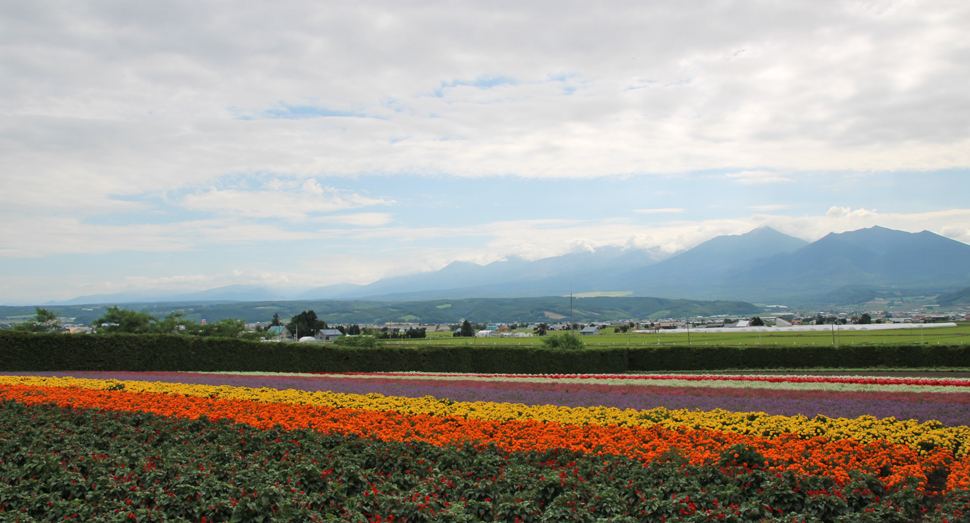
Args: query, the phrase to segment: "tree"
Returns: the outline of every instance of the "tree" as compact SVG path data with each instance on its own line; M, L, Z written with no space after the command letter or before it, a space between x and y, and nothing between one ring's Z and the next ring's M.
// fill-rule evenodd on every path
M271 326L281 326L282 324L278 313L274 313L273 318L271 324Z
M288 330L295 335L299 334L301 336L310 336L315 335L317 322L317 316L315 312L311 310L309 311L304 311L292 318L290 323L287 326Z
M131 333L149 333L157 330L156 325L156 319L150 314L146 312L139 312L120 308L116 306L112 308L106 308L106 312L91 324L99 333L114 333L118 332Z
M35 307L36 314L35 318L19 324L15 325L14 329L29 332L55 332L61 330L61 325L55 312L43 308Z
M465 337L474 337L475 333L471 325L468 320L464 320L461 327L460 332L461 332L460 336Z
M761 318L756 316L756 317L751 318L750 322L750 326L756 327L760 327L765 326L764 322Z
M545 323L540 323L536 325L534 329L534 333L538 336L545 336L548 330L548 325Z
M388 337L386 333L371 327L367 327L361 330L361 336L369 336L374 337L380 339L385 339Z
M202 336L237 338L248 332L245 324L245 320L227 319L222 319L217 322L204 324L193 324L190 334Z
M872 324L872 319L869 313L863 313L860 318L858 322L860 324Z
M577 336L570 333L559 335L542 338L543 345L548 348L571 350L585 348L584 342Z
M157 325L157 329L163 333L181 334L190 329L195 323L187 319L185 313L181 311L177 311L171 313L160 321Z

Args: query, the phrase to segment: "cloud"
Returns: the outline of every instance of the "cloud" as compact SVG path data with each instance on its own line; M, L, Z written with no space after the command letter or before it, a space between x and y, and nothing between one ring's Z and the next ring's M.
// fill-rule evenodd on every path
M15 46L4 47L4 81L0 88L0 154L4 159L3 193L18 201L34 200L45 209L95 207L108 195L130 195L200 185L233 172L275 172L301 176L351 176L387 173L458 176L511 175L534 178L585 178L614 175L642 175L759 166L766 172L967 168L970 162L970 91L958 88L970 79L970 66L964 56L970 7L964 3L906 3L875 10L865 2L825 3L804 1L779 4L610 4L610 8L590 11L583 3L458 4L428 8L406 4L278 5L248 3L244 10L222 4L120 7L86 2L38 6L0 13L0 27ZM738 178L741 183L778 182L786 177L761 173Z
M766 171L744 171L725 175L728 179L734 179L739 183L750 185L758 185L787 182L791 182L794 180L774 172Z
M857 218L878 217L878 212L874 209L871 211L861 208L854 211L848 207L843 207L833 206L827 211L826 216L832 218L847 218L852 219Z
M647 214L653 214L676 213L682 213L686 210L682 208L658 208L654 209L639 209L632 211L636 213Z
M161 224L139 223L127 225L108 225L87 223L72 216L50 216L46 217L20 216L9 220L10 230L0 238L0 258L28 258L67 254L102 254L120 252L190 252L208 245L244 244L271 239L278 242L306 240L314 237L313 233L258 223L246 223L223 219L179 221Z
M901 3L843 2L609 3L600 10L578 2L412 4L408 3L270 4L242 0L241 4L28 3L1 11L0 87L0 217L6 232L0 239L0 258L129 251L183 253L214 246L250 245L258 237L304 246L320 239L357 249L360 257L388 255L367 273L434 266L458 258L484 261L516 253L531 258L561 254L575 241L673 252L719 234L736 234L764 224L804 237L876 224L908 230L917 226L966 240L967 217L938 200L901 207L894 188L874 182L868 197L832 190L839 199L783 200L778 193L830 175L854 179L870 173L963 173L970 165L970 67L969 3ZM659 190L688 191L668 181L708 178L721 192L691 200L658 200L671 207L635 211L669 220L651 228L611 218L645 203L561 215L539 204L533 211L460 219L389 188L371 192L358 188L357 181L410 179L424 193L436 193L439 180L503 177L548 181L642 179ZM819 203L855 206L820 216ZM786 202L799 209L799 216L772 215ZM596 203L620 196L604 192L585 195ZM459 201L469 196L453 189L439 199ZM878 212L872 208L912 210L906 214ZM181 268L171 274L199 274L200 270ZM416 240L427 252L406 250Z
M366 206L390 204L394 201L370 198L329 187L321 187L316 180L306 180L298 190L266 190L246 191L211 188L202 192L186 195L180 202L181 206L189 210L241 216L252 218L280 218L297 221L306 219L310 216Z
M373 227L382 226L390 223L393 219L391 215L386 213L357 213L353 214L349 214L321 217L317 221L338 223L366 227Z

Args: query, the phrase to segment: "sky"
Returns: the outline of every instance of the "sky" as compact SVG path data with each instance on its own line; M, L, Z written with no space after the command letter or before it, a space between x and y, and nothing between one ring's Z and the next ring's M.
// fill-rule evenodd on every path
M912 232L927 230L970 244L970 2L871 1L464 2L37 1L0 4L0 303L40 303L92 294L131 292L189 292L235 284L294 290L346 282L364 284L388 276L435 270L455 260L487 263L511 256L535 259L616 245L669 255L723 234L740 234L765 225L812 242L826 234L877 225Z

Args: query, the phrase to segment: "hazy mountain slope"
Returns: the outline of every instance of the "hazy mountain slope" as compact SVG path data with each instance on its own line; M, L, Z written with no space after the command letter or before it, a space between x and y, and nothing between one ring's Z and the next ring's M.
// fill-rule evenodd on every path
M942 306L948 306L958 304L965 304L970 303L970 286L962 289L948 293L940 294L937 298L937 303Z
M517 257L512 257L482 266L468 262L454 262L437 271L389 278L328 296L339 299L430 299L440 297L517 297L568 294L570 281L575 281L584 289L592 291L591 286L612 280L612 275L656 263L656 259L649 253L639 250L609 247L587 252L580 252L542 259L531 262ZM304 297L319 297L307 292Z
M639 295L653 295L687 297L729 296L734 287L725 275L772 256L796 251L807 246L808 242L779 232L768 227L763 227L741 235L720 236L650 267L629 272L617 279L617 286L625 285Z
M734 275L739 286L767 281L774 282L772 288L778 293L834 290L839 287L863 285L878 286L937 286L970 282L970 246L929 232L911 233L876 227L838 234L832 233L796 252L770 258Z
M970 285L970 246L929 232L911 233L878 227L828 235L811 244L766 227L745 234L718 237L659 262L653 254L636 249L606 248L531 261L513 257L482 266L468 262L454 262L437 271L388 278L366 285L341 284L313 289L298 295L305 300L418 300L558 296L595 291L630 291L633 295L710 300L785 301L818 304L856 303L875 293L905 289L933 293ZM261 287L235 285L190 294L148 295L100 295L78 298L65 303L113 303L189 301L267 301L281 299L279 295Z
M148 292L134 293L99 294L84 296L61 302L48 302L52 304L68 305L91 304L113 304L136 303L169 302L223 302L246 301L262 301L279 299L281 296L262 287L236 284L190 293L152 293Z

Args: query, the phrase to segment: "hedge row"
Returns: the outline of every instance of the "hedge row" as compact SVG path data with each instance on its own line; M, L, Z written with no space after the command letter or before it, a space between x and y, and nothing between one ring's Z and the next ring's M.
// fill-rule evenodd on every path
M536 347L468 346L387 347L377 349L336 347L305 344L262 343L222 338L203 338L187 336L114 334L110 335L34 334L8 331L0 333L0 371L199 371L356 372L401 371L499 373L618 373L634 371L716 370L742 368L753 369L825 367L834 368L895 367L970 367L970 346L900 345L781 347L704 346L612 347L568 351Z

